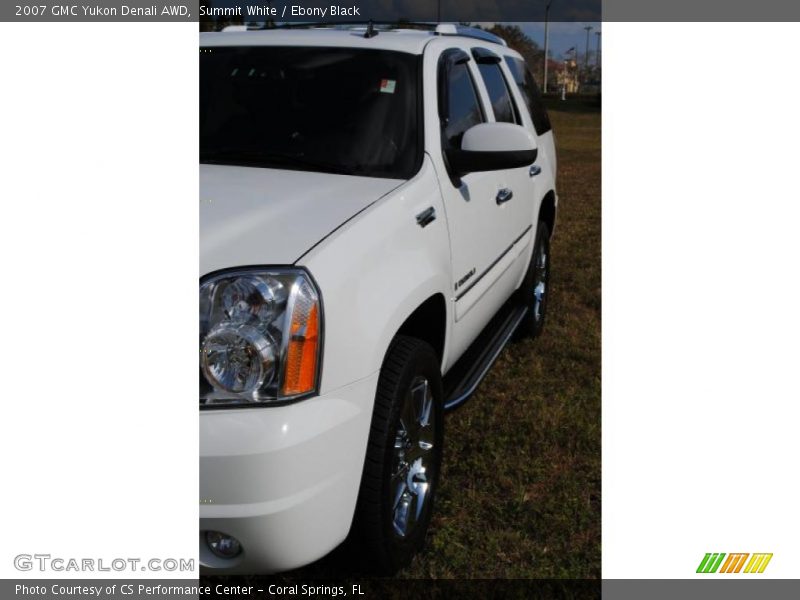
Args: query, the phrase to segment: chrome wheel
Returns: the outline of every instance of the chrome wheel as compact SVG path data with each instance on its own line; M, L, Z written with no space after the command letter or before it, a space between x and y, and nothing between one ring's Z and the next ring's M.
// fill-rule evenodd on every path
M537 251L534 260L533 299L533 305L532 307L534 319L538 324L543 318L545 313L547 296L548 272L548 257L546 245L540 242L537 246Z
M433 454L435 435L435 421L434 400L431 388L427 378L418 377L413 380L404 400L394 443L394 464L391 478L393 527L397 535L404 538L411 533L421 516L430 496L430 482L434 481L434 459Z
M444 429L442 382L439 357L431 345L415 337L399 335L394 338L385 356L378 383L362 480L351 532L376 573L388 575L407 565L424 546L435 505L442 457Z

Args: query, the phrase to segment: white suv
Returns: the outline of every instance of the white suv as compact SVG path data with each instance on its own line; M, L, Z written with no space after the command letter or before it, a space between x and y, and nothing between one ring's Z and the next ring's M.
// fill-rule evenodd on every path
M201 34L200 58L200 235L200 555L204 573L275 572L302 566L325 555L351 534L377 569L389 573L406 564L422 546L431 517L441 463L445 412L469 398L515 330L534 336L541 332L547 303L550 239L557 215L555 143L536 86L521 56L498 38L481 31L441 24L435 31L379 29L371 27L282 29Z

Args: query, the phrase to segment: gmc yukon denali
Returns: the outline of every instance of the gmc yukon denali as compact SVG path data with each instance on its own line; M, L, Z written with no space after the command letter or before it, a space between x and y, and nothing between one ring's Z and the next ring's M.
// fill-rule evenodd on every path
M271 573L303 566L327 554L349 536L379 572L393 572L407 564L424 543L435 500L442 461L445 413L469 399L513 333L536 337L542 330L547 306L550 260L549 246L557 215L556 161L552 131L533 79L521 56L489 33L446 24L427 31L369 26L285 28L200 34L200 85L200 557L204 573Z

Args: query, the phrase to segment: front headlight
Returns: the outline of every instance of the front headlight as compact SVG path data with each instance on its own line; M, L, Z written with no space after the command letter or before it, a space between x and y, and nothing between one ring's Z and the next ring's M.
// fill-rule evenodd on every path
M293 400L316 392L319 378L322 325L322 309L319 294L308 273L299 269L249 269L212 276L200 284L200 406L236 405L251 406Z

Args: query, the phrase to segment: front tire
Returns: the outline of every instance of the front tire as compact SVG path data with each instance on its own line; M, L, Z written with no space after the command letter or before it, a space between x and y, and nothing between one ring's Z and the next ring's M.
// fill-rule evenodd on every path
M520 325L518 331L524 336L536 338L541 335L545 321L550 284L550 232L546 223L540 221L537 226L535 243L529 267L520 289L521 301L528 307L528 311Z
M439 360L430 345L420 340L405 336L397 336L390 346L380 374L365 463L353 527L354 534L365 551L367 560L378 573L390 574L409 564L412 558L423 546L431 517L441 464L443 437L443 394Z

